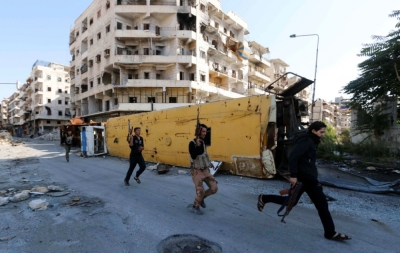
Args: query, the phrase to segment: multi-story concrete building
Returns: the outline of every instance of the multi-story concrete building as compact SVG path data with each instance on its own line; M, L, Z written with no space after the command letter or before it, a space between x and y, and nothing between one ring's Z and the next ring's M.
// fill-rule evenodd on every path
M97 121L104 121L110 117L143 111L158 110L197 103L201 103L230 98L237 98L250 95L266 94L264 90L277 76L282 75L288 65L281 60L276 59L273 67L267 57L269 49L254 41L246 41L244 36L249 33L246 22L233 12L223 13L220 0L119 0L115 1L101 0L94 0L90 6L77 18L70 32L71 74L71 98L73 114ZM285 84L275 86L283 89L289 84L288 79Z
M10 99L6 98L1 101L0 115L1 117L1 125L4 127L8 125L9 124L8 111L8 104L9 100Z
M335 128L338 134L345 129L351 129L351 112L347 104L349 102L341 97L337 97L339 98L335 98L335 102L329 102L325 100L321 99L317 99L315 103L314 112L314 121L320 121L324 120Z
M70 104L70 86L69 67L58 64L38 60L33 66L30 76L25 84L21 86L17 85L17 91L13 93L10 97L2 101L1 115L4 125L12 126L13 134L17 136L21 136L29 134L45 133L52 130L56 127L68 123L71 117Z
M26 132L30 134L37 133L45 133L52 130L57 126L68 123L71 117L70 90L70 71L69 67L59 64L37 60L33 66L30 76L27 81L27 84L24 84L22 90L22 99L24 100L23 109L24 121L27 127Z

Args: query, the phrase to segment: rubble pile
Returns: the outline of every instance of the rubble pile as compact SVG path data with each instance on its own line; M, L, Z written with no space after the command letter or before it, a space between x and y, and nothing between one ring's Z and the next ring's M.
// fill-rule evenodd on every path
M59 141L60 139L59 134L56 132L51 132L40 136L34 139L37 139L51 141Z
M0 132L0 145L6 145L11 144L13 143L13 139L11 135L7 132Z

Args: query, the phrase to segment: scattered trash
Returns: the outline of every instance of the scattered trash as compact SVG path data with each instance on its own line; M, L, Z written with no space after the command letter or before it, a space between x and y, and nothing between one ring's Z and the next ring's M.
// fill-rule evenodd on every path
M376 171L376 168L371 166L366 168L366 169L370 171Z
M182 175L187 174L190 172L183 170L178 170L178 174Z
M17 236L14 236L10 237L4 237L0 238L0 241L7 241L12 239L16 237Z
M65 196L71 193L69 192L48 192L46 195L53 197L60 197Z
M168 172L169 170L167 165L165 164L159 164L157 168L158 175L159 174L164 174Z
M157 170L159 163L156 163L158 164L147 166L146 170L147 169L153 171L153 170Z
M65 190L59 186L51 185L47 187L49 191L60 192L61 192Z

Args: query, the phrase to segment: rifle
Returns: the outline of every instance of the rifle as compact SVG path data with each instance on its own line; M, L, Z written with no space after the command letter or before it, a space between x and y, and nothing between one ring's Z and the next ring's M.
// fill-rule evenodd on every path
M133 127L131 128L130 124L130 120L128 118L128 130L127 141L129 144L130 140L130 136L132 135Z
M278 216L282 217L281 222L286 223L284 220L284 219L290 212L294 206L297 202L297 199L300 192L302 188L302 184L301 182L297 182L296 184L289 189L285 189L280 191L280 194L283 195L288 194L288 197L287 195L283 204L279 209L277 213ZM283 215L279 213L286 207L285 213Z
M199 108L197 108L197 121L196 125L195 134L196 137L200 135L201 125L200 127L199 114Z

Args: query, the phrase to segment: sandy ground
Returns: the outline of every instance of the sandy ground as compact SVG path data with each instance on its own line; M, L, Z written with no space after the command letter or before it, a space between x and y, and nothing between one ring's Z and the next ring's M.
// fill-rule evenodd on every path
M164 239L175 234L190 234L202 237L220 245L224 252L256 253L261 252L399 252L398 239L400 234L399 195L378 195L325 187L325 193L337 200L329 203L338 232L349 233L354 239L344 243L331 241L324 239L321 224L311 201L304 195L299 204L286 219L286 224L281 223L276 214L278 206L267 204L262 214L256 210L257 195L261 193L271 193L276 194L283 188L287 187L287 182L278 180L263 180L218 174L219 192L207 200L207 206L202 216L197 216L185 209L193 201L194 189L189 175L177 173L185 168L172 168L166 175L159 175L153 171L146 170L142 176L142 184L138 185L132 179L130 188L123 185L123 179L128 167L128 160L111 157L81 158L76 155L77 150L73 150L69 163L64 159L62 147L55 142L26 139L24 144L0 146L0 197L9 196L11 190L19 191L39 186L57 185L63 187L67 195L59 197L45 195L33 195L27 200L0 206L0 252L133 252L138 253L157 252L157 245ZM47 210L33 211L28 205L30 201L39 198L45 198L49 203Z

